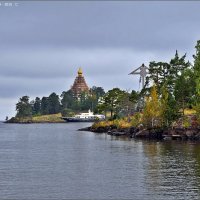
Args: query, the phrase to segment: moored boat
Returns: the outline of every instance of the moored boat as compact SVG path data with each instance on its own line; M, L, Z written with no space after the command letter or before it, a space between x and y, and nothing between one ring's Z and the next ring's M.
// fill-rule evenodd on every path
M94 113L89 110L87 113L82 113L78 114L73 117L62 117L62 119L63 119L67 122L92 122L105 120L105 115L99 114L92 114Z

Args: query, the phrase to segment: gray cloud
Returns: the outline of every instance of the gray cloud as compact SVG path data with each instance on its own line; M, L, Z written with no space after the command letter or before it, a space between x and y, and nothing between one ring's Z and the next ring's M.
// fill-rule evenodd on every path
M193 37L198 37L198 20L200 16L199 9L199 2L195 2L191 3L187 2L58 2L35 2L29 3L21 2L20 8L9 10L5 10L0 14L3 16L0 21L4 27L0 32L2 36L1 43L7 45L40 45L74 47L100 47L124 47L135 48L142 50L147 48L151 50L173 48L180 48L185 46L185 44L189 45Z
M44 49L36 49L17 51L13 50L13 51L0 52L1 54L1 76L7 77L32 78L34 79L43 78L47 79L52 78L65 78L72 77L76 71L79 66L80 66L87 70L87 74L90 76L102 75L104 76L112 74L112 75L116 75L121 73L122 69L127 69L127 74L133 62L136 66L140 64L140 60L143 59L144 62L156 58L154 54L149 52L144 52L142 55L139 53L130 49L117 49L113 48L95 49L55 49L46 48Z

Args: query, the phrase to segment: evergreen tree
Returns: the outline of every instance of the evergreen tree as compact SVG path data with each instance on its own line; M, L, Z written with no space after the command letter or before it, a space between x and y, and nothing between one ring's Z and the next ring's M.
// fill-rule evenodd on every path
M197 45L195 46L196 50L196 55L194 55L194 74L196 86L196 91L195 100L196 102L194 107L196 111L198 120L200 124L200 39L198 42L197 40Z
M87 92L82 92L80 95L80 97L78 101L79 110L81 110L85 111L91 109L91 105L89 95Z
M184 115L184 112L185 108L191 107L192 99L195 93L194 86L195 88L195 82L193 78L193 74L191 70L189 69L185 70L184 70L180 76L178 76L176 82L175 80L174 94L177 106L180 109L178 110L182 110L182 115Z
M128 91L122 91L121 95L119 96L121 96L119 100L119 105L117 107L117 115L119 115L119 117L124 117L128 116L128 117L133 114L136 110L138 94L133 90L130 94Z
M169 93L168 88L167 89L166 85L165 83L161 89L161 97L160 101L161 105L161 115L162 125L163 127L167 127L171 125L171 123L179 117L178 107L176 105L176 101L173 96Z
M41 114L45 115L48 114L49 114L49 102L48 97L43 97L41 101Z
M194 61L194 72L195 74L196 88L197 95L199 98L200 94L200 39L198 42L197 40L197 45L195 46L196 50L196 55L193 56L195 60Z
M154 62L156 61L150 62L149 69L149 75L147 76L144 90L142 91L145 95L146 94L150 91L150 88L147 87L152 83L156 85L158 93L161 94L161 88L165 83L170 93L173 94L174 90L175 83L177 78L178 77L182 74L184 70L189 68L191 66L189 62L185 61L186 57L186 54L181 57L179 57L178 51L176 51L175 56L175 57L171 59L169 63L165 62Z
M50 94L48 98L49 106L49 114L55 114L60 112L60 103L59 96L55 93L51 93L53 94Z
M73 94L71 90L66 91L68 92L62 92L61 97L61 103L62 109L67 109L65 108L70 109L74 106L73 105L75 100L73 96Z
M170 66L170 74L174 76L175 76L174 78L179 75L186 69L189 67L190 67L190 63L189 61L187 62L185 61L186 57L186 54L185 54L181 57L179 57L178 51L176 51L175 56L172 60L171 58L170 64L171 68Z
M36 97L34 103L33 108L34 114L40 114L41 112L41 101L39 97Z
M173 59L171 59L170 63L169 76L167 80L168 88L171 93L171 95L174 91L177 78L181 76L183 72L191 66L191 65L189 61L185 61L186 57L186 54L181 57L179 57L177 50L175 56Z
M134 90L132 90L130 95L129 96L129 100L134 103L136 104L137 103L139 99L139 95L138 92L137 92Z
M143 105L143 95L140 94L142 93L139 93L134 90L133 89L129 95L129 101L132 102L133 106L132 110L135 111L140 111L138 110L142 109Z
M28 96L25 96L21 97L19 101L16 105L16 110L17 112L16 117L31 117L32 115L32 108L30 103L29 102L29 98Z
M94 86L90 89L90 93L88 97L88 101L90 106L90 109L94 111L97 111L96 107L97 107L99 100L104 96L105 92L103 88L102 87L98 87Z
M160 89L165 82L169 75L170 64L169 64L165 62L158 62L152 61L154 62L150 62L149 67L149 75L147 81L148 79L148 84L151 81L156 84L158 91L160 91Z
M105 94L105 92L103 88L101 87L99 87L93 86L90 91L92 93L95 95L97 100Z
M108 91L101 100L101 102L99 102L98 108L99 110L110 111L111 115L111 119L112 118L118 114L120 110L120 103L121 103L124 96L126 92L121 90L118 88L113 88L113 89Z

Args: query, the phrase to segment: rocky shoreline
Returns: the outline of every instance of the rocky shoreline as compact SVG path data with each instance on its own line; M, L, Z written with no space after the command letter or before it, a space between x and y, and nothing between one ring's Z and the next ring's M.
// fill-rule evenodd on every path
M90 127L83 128L78 130L81 131L88 131L98 133L105 133L112 136L134 138L160 140L185 140L183 141L189 140L196 141L200 141L200 127L181 128L173 128L163 129L159 128L145 129L141 129L134 127L119 129L118 130L116 126L111 126L94 128L92 126Z

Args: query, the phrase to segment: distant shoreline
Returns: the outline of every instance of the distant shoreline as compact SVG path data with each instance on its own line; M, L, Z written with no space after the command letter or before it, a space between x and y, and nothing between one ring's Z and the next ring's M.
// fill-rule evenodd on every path
M60 123L67 123L64 121L31 121L33 120L25 121L22 120L21 122L20 120L18 121L6 120L8 121L0 121L0 122L8 124L40 124L44 123L42 124L53 123L57 123L55 124Z
M65 123L65 120L62 119L62 117L61 113L57 113L59 114L43 115L41 115L29 117L13 117L10 119L4 122L7 123L24 124L43 123Z

